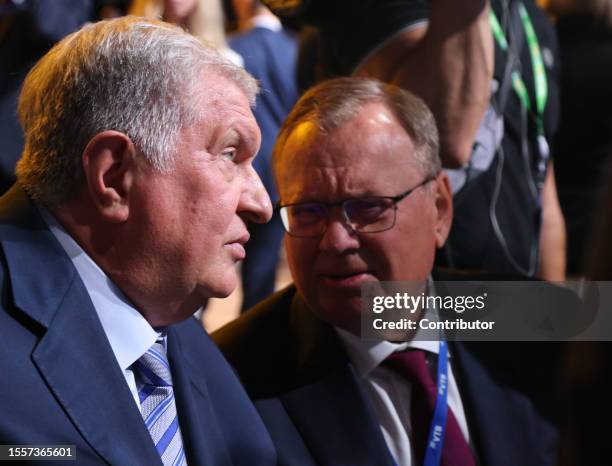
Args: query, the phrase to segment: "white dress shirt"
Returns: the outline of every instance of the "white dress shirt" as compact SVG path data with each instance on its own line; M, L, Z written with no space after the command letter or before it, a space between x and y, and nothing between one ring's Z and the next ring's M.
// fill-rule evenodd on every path
M394 352L410 348L425 350L427 355L426 359L435 381L439 341L418 341L418 332L413 340L403 343L393 343L386 341L366 341L342 329L336 328L351 361L360 377L364 380L378 419L386 443L398 466L419 466L415 461L411 446L412 428L410 421L411 386L403 377L392 370L382 366L381 363ZM465 414L454 375L449 363L448 407L452 409L462 433L469 445L469 434Z
M160 335L133 306L121 291L65 230L48 210L38 204L37 206L42 216L52 232L72 261L88 292L116 359L137 405L140 411L140 403L133 371L130 366L139 359L155 342Z

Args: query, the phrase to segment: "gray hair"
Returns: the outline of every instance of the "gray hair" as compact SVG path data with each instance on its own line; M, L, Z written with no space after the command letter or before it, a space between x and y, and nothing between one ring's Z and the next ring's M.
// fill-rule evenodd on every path
M424 102L413 94L396 86L371 79L344 77L322 82L309 90L301 97L281 127L274 151L273 160L275 171L280 161L283 148L293 129L303 122L308 121L313 122L321 133L326 134L339 127L358 115L364 105L371 103L380 103L389 109L409 136L415 147L413 161L424 176L435 176L441 169L438 133L433 115Z
M244 70L234 65L216 51L177 27L158 21L132 17L125 17L88 25L60 41L35 65L26 78L20 98L18 110L20 122L25 132L25 148L17 167L17 179L32 198L48 205L59 205L73 198L84 182L81 157L88 143L95 135L106 130L116 130L128 136L150 164L159 171L169 171L173 165L176 142L180 129L194 123L206 113L206 103L194 98L196 91L206 77L205 73L227 79L239 87L253 105L258 88L256 81Z

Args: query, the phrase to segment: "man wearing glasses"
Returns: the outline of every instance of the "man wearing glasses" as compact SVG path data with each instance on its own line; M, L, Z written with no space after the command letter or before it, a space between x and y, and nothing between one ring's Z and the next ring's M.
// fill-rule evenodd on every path
M300 99L281 129L274 152L273 165L280 196L279 210L286 230L287 257L295 284L272 296L213 336L236 369L264 420L277 447L282 464L361 465L407 465L436 464L460 466L505 464L538 465L555 464L556 431L546 423L524 396L499 385L498 377L459 342L450 345L409 337L405 343L360 340L362 299L361 286L369 282L392 281L426 282L431 275L436 248L443 247L452 221L452 198L448 177L440 168L437 130L432 114L420 99L401 89L371 80L340 78L315 86ZM444 374L446 382L444 440L438 451L439 462L430 462L430 431L436 403L435 366L449 358Z

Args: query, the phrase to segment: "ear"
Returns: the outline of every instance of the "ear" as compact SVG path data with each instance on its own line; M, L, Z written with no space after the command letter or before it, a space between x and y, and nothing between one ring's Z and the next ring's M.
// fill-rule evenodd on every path
M451 228L453 215L452 193L449 178L445 171L441 171L436 178L436 194L435 204L436 210L435 233L436 247L441 248L445 243Z
M129 195L134 177L136 149L128 136L116 131L104 131L94 136L89 142L82 155L82 160L88 194L94 207L105 220L114 223L120 223L126 221L129 216Z

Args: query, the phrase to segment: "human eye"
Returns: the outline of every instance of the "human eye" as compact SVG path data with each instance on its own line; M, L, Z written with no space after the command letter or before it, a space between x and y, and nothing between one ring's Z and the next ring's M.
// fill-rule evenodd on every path
M231 148L227 148L222 151L222 156L228 159L233 162L236 162L237 152L236 148L232 147Z
M364 198L362 199L357 199L346 202L345 207L348 217L354 222L361 224L368 224L378 220L382 217L386 215L393 203L389 199L383 198Z
M296 224L305 225L315 223L321 220L325 215L324 207L322 205L314 203L306 203L290 206L289 212L291 218Z

